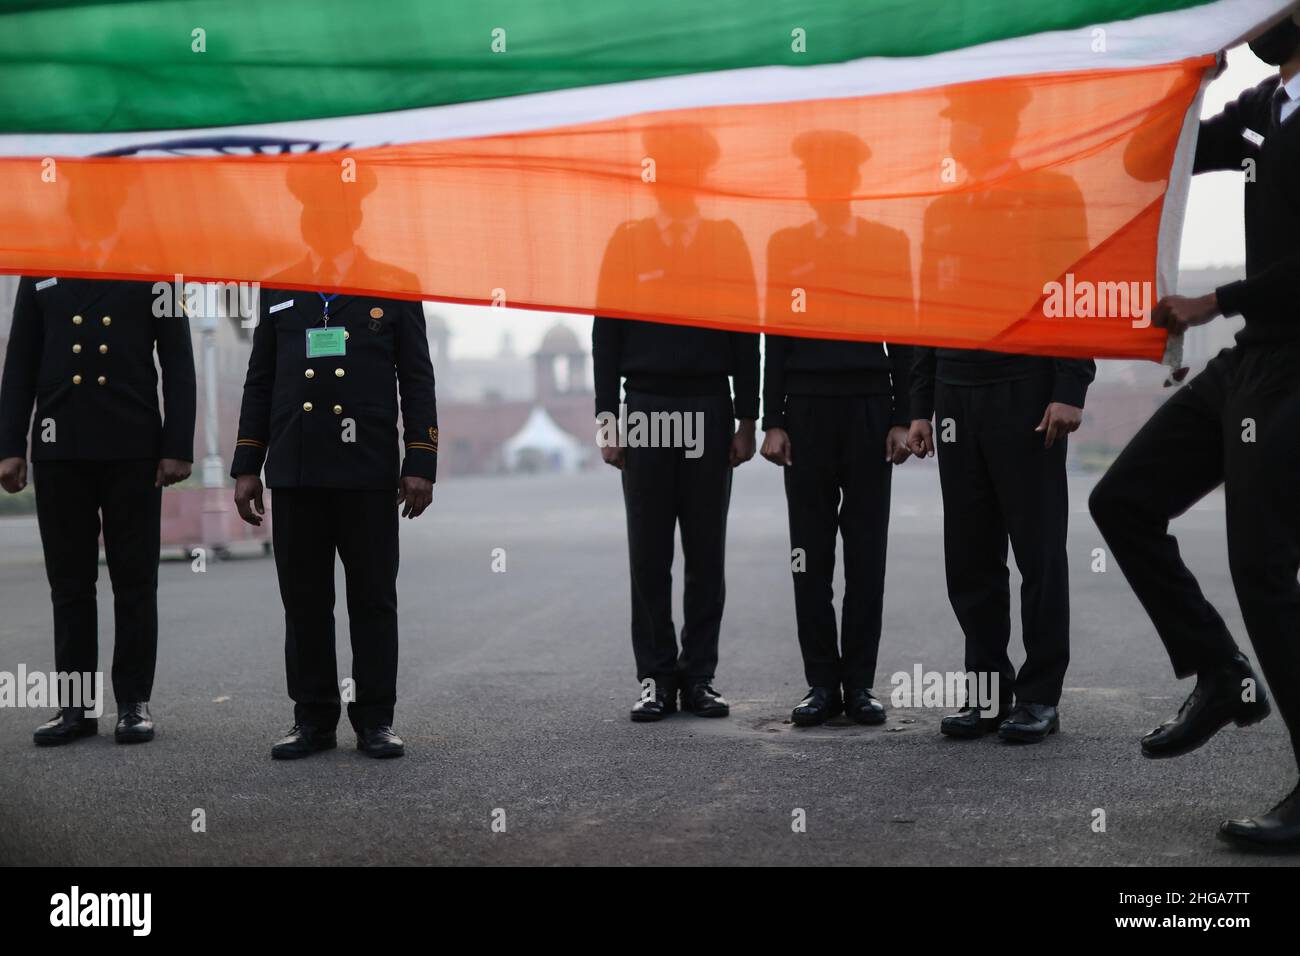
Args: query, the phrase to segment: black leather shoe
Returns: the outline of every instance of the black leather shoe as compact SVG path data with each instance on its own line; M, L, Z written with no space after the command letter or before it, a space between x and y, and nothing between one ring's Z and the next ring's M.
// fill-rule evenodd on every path
M1231 819L1224 822L1219 829L1220 838L1240 848L1281 852L1300 852L1300 785L1270 811L1253 818Z
M944 716L940 723L940 732L947 736L966 739L972 739L996 732L1001 724L1008 716L1007 709L1000 710L995 716L984 716L983 708L971 706L960 709L957 713Z
M152 741L155 735L154 724L148 708L148 701L120 705L114 736L117 743L122 744L140 743Z
M867 725L877 725L886 722L886 711L883 705L870 689L856 688L845 691L845 710L849 717L857 723Z
M653 697L639 699L631 709L630 717L633 722L651 722L661 720L668 716L677 712L677 693L675 689L669 690L657 687Z
M82 738L96 735L98 731L98 719L85 717L82 708L64 708L59 711L53 719L39 726L33 734L34 743L38 746L57 746L67 744Z
M816 686L811 688L805 696L791 712L791 721L798 726L816 726L843 713L843 705L838 689Z
M404 755L404 744L401 738L394 733L391 726L384 725L379 727L363 729L357 733L357 749L362 751L368 756L379 759L396 758Z
M684 686L681 691L681 703L682 709L701 717L726 717L729 713L729 704L706 680Z
M300 723L294 725L285 737L273 745L271 752L272 758L284 760L304 758L318 752L335 748L337 744L335 731L323 729Z
M1242 727L1259 722L1269 715L1271 709L1262 684L1243 654L1237 653L1229 664L1216 670L1199 673L1195 687L1175 717L1165 722L1140 740L1143 755L1152 758L1175 757L1192 751L1205 744L1212 736L1230 722ZM1252 681L1256 700L1249 702L1243 700L1243 683L1246 679Z
M1005 741L1030 743L1038 742L1059 731L1059 714L1055 706L1023 702L1017 702L1010 715L998 726L998 736Z

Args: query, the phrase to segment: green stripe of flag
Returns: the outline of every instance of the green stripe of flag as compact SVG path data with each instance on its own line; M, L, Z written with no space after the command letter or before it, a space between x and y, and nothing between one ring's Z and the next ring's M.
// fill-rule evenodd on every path
M674 75L770 65L807 66L872 56L907 57L937 53L990 41L1200 6L1209 0L635 0L102 0L89 2L0 0L0 132L88 132L207 127L371 113ZM797 53L795 31L803 31L807 51Z

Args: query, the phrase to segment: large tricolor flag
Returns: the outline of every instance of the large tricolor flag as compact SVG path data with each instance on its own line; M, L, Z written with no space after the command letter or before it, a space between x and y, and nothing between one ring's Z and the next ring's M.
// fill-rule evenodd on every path
M1165 335L1144 320L1153 297L1171 290L1201 90L1220 51L1277 19L1292 0L269 0L0 0L0 272L256 282L792 333L1069 355L1160 357Z

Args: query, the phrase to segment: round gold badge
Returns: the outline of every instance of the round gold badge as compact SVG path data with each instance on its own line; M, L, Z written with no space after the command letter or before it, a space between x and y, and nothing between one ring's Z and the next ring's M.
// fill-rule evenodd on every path
M370 309L370 317L376 319L382 318L384 314L382 308L377 307Z

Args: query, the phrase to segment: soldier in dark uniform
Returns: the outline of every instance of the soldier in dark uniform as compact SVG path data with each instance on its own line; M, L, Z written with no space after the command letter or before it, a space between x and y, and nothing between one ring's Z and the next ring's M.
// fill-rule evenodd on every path
M62 674L95 673L98 659L96 586L101 528L114 599L115 640L111 682L119 711L114 739L123 744L153 740L154 724L150 711L158 639L157 595L162 487L184 480L191 473L196 402L195 379L189 325L184 313L157 316L151 283L49 277L20 280L0 393L0 486L14 494L26 485L29 426L38 520L54 612L56 670ZM68 212L78 226L87 268L93 269L114 242L118 212L125 196L85 186L72 176ZM34 732L37 745L62 745L98 732L98 722L81 708L60 700L60 714ZM160 412L155 352L162 375L163 408Z
M1006 741L1036 742L1059 730L1058 704L1069 659L1066 437L1080 425L1086 390L1095 375L1094 362L973 350L917 348L913 379L913 419L908 441L918 456L935 452L931 415L939 425L938 455L943 506L945 566L949 598L965 637L965 667L985 687L996 675L999 700L981 702L999 712L991 717L974 701L941 721L941 731L948 736L975 737L994 730ZM983 295L1020 296L1026 311L1034 308L1045 282L1058 280L1089 248L1082 196L1074 180L1051 170L1025 171L1006 152L1031 93L1021 86L1001 109L991 109L976 91L955 92L944 114L952 118L952 156L980 183L940 197L926 210L921 275L922 321L926 301L978 305ZM1021 599L1026 661L1017 674L1010 663L1008 540L1022 576ZM1014 250L993 250L974 259L969 250L987 250L992 237L1014 237Z
M405 748L393 729L398 651L398 505L404 517L417 518L431 502L438 447L435 384L421 302L366 296L264 288L250 358L231 473L236 479L236 504L243 520L260 525L264 511L261 472L264 465L274 513L272 536L286 624L286 665L289 694L296 706L292 731L271 748L274 759L294 759L334 747L341 703L335 655L334 576L336 552L345 569L355 689L347 710L360 750L373 757L399 757ZM289 186L303 202L302 232L311 252L303 266L326 288L381 283L396 289L416 289L415 277L368 259L352 238L360 224L362 199L376 186L375 176L362 166L355 182L340 182L336 168L297 166L289 173ZM398 408L404 424L404 454L399 463Z
M704 717L724 717L730 706L713 687L725 594L724 569L727 518L733 468L753 457L758 406L759 358L758 335L600 316L593 323L593 363L598 421L620 416L620 386L626 377L625 422L639 415L702 423L698 456L682 447L605 443L600 450L606 463L621 469L627 516L632 594L632 643L643 694L630 711L633 721L656 721L682 708ZM644 138L647 155L656 162L658 214L620 226L607 246L600 275L597 306L632 314L678 314L691 303L720 308L756 324L757 292L750 256L739 229L732 221L703 219L694 199L703 174L718 158L718 144L701 128L686 126L648 131ZM680 649L672 618L672 569L675 531L680 527L685 562L684 615Z
M1140 740L1144 756L1167 759L1198 749L1226 725L1248 726L1267 718L1271 706L1255 671L1181 557L1168 524L1219 485L1224 487L1229 565L1244 624L1290 736L1294 760L1300 760L1300 506L1295 484L1300 471L1300 160L1300 15L1298 11L1250 42L1251 50L1281 71L1244 92L1215 117L1200 122L1193 172L1254 168L1256 177L1245 186L1246 277L1200 297L1167 296L1153 310L1152 322L1177 334L1223 315L1241 314L1246 321L1235 342L1159 409L1124 450L1092 492L1089 504L1095 521L1165 645L1176 677L1196 677L1195 687L1178 712ZM1220 837L1243 848L1300 850L1300 786L1273 808L1257 816L1224 821ZM1131 155L1128 172L1140 179L1150 178Z
M881 630L892 467L912 457L908 448L911 348L907 346L768 335L765 342L763 457L783 466L789 519L797 629L809 691L791 713L795 725L814 726L845 712L859 724L880 724L886 711L872 690ZM909 321L914 318L909 242L904 233L854 215L848 199L861 182L860 168L871 154L865 143L848 133L816 130L796 137L792 148L804 166L814 221L775 233L768 244L768 321L788 318L794 290L805 292L803 315L813 318L837 307L826 290L846 290L878 310L900 309ZM845 578L841 625L838 636L832 596L837 531L843 538Z

